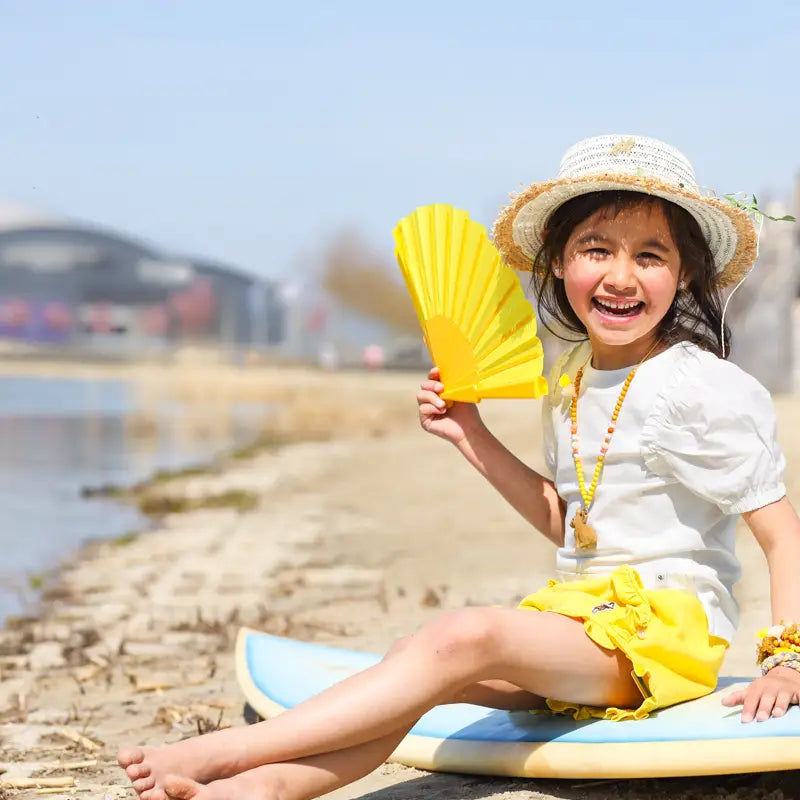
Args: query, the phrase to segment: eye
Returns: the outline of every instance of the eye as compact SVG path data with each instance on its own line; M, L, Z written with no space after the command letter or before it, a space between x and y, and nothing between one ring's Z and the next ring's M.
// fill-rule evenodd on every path
M605 248L595 247L597 248L591 248L586 251L587 254L592 257L603 257L609 255L609 251Z
M660 263L664 260L660 256L654 253L650 252L644 252L639 254L638 258L643 261L649 263Z

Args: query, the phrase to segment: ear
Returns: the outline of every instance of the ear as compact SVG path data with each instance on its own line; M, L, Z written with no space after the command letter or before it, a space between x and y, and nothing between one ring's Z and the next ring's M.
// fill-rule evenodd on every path
M559 279L563 278L563 267L559 261L554 261L551 266L551 271L555 278Z

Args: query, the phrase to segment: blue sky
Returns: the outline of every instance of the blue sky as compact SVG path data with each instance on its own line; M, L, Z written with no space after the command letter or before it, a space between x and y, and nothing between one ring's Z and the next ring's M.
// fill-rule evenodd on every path
M126 231L173 252L214 257L255 273L285 278L311 269L330 238L345 228L356 228L374 248L391 259L391 230L397 220L420 204L449 201L489 225L510 191L555 174L562 151L574 141L599 132L652 134L682 149L692 160L701 183L723 192L744 190L789 196L800 161L800 104L797 83L800 4L785 2L766 4L709 0L649 4L609 0L558 2L311 2L164 0L0 0L0 200L21 202Z

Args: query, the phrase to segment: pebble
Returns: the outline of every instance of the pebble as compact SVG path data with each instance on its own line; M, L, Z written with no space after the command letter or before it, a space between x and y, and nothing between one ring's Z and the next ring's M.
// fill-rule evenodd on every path
M66 665L66 660L64 656L62 643L57 641L46 641L35 644L28 654L28 661L30 669L35 672L62 667Z

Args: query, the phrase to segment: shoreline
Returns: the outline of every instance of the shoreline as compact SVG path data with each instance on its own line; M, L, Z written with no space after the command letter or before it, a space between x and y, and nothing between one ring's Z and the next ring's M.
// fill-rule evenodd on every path
M158 462L156 454L151 469L137 476L130 474L128 482L117 484L75 484L75 499L78 503L99 501L118 506L123 515L117 524L108 523L106 529L93 527L91 536L85 536L66 550L48 548L40 553L38 561L28 568L4 576L3 588L9 597L17 596L16 607L3 614L0 606L0 630L20 619L35 617L44 592L58 575L62 561L69 560L96 542L126 542L155 526L167 511L180 509L167 507L170 496L180 497L180 480L198 475L212 475L228 461L241 459L278 444L264 436L264 424L255 427L250 437L229 442L220 449L212 448L206 453L192 453L192 445L175 459L174 453ZM199 499L204 506L245 506L253 500L244 493L240 496L230 494ZM125 524L123 507L129 507L135 520ZM187 465L171 467L165 465L177 461ZM188 511L192 503L187 501L184 505ZM53 502L48 495L41 500ZM124 457L135 459L133 452Z
M172 489L193 498L208 492L249 491L259 498L255 509L203 508L168 515L152 529L124 542L92 542L66 562L41 617L18 628L0 630L0 746L4 752L0 782L41 776L76 781L70 788L90 789L88 796L119 798L132 796L113 756L121 744L159 744L227 725L242 725L242 699L233 671L233 640L239 625L375 653L445 610L469 604L510 604L546 581L552 569L553 546L536 534L443 442L419 431L413 399L417 376L367 376L369 408L353 400L351 379L334 376L316 402L332 433L330 440L292 443L231 463L213 474L183 476ZM719 798L718 789L743 800L776 800L795 796L798 772L719 778L592 782L515 780L429 774L390 764L333 797L381 800L573 798ZM736 590L743 608L741 627L722 672L753 674L752 634L769 613L762 557L750 536L739 535L739 553L747 575ZM538 403L531 401L498 401L481 405L491 429L536 468ZM789 463L790 497L800 498L800 408L795 397L776 401ZM9 796L34 798L34 789L22 789Z
M237 462L249 460L264 452L299 442L330 440L332 424L348 435L361 423L345 407L345 396L356 382L375 382L374 373L345 372L334 375L299 364L282 369L273 364L258 364L244 368L225 364L202 365L186 360L181 364L139 363L85 364L75 361L17 361L0 358L0 377L16 376L46 380L76 379L90 381L120 380L132 386L136 406L122 416L132 438L150 440L158 429L159 405L176 401L185 404L185 420L180 423L180 437L190 442L202 438L220 439L221 433L230 433L231 407L240 401L262 403L269 407L245 441L233 442L214 453L189 462L188 467L156 468L150 476L131 484L84 485L78 490L83 500L99 499L132 506L150 523L143 530L152 529L165 515L205 507L246 509L256 503L252 492L230 490L218 493L210 484L199 497L197 484L189 498L184 491L184 479L204 476L210 478ZM20 608L0 617L0 632L10 622L37 615L43 590L60 571L60 564L96 541L129 540L141 531L127 530L121 534L95 535L65 552L58 553L29 570L12 577ZM391 389L406 378L402 373L383 373L381 382ZM309 403L309 398L321 393L326 396L321 404ZM367 415L367 425L375 423L374 415ZM210 388L225 383L224 392ZM375 434L380 434L381 424L373 424Z

